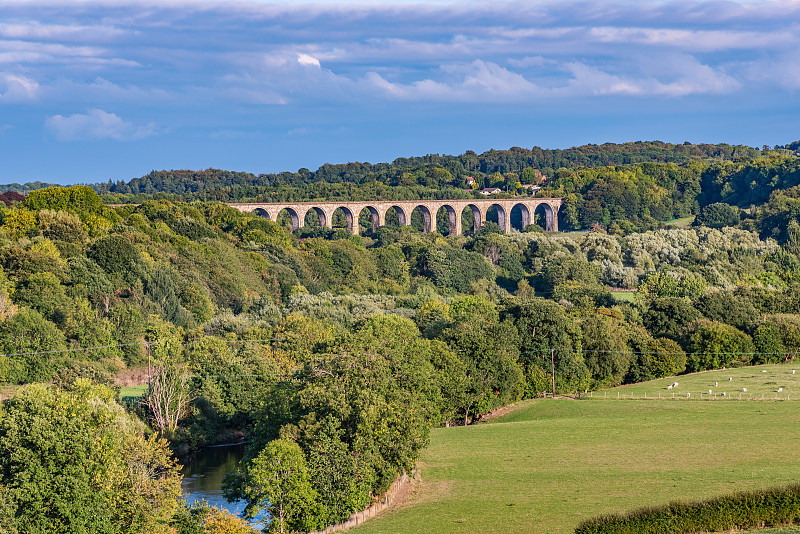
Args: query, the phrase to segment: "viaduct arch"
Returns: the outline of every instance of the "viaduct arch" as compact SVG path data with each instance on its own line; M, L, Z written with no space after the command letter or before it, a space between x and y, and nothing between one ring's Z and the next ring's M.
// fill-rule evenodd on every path
M283 209L288 213L292 224L292 231L305 226L306 215L313 211L316 215L322 227L332 228L333 214L339 208L344 214L348 231L355 235L359 233L359 216L365 208L371 216L373 232L385 225L387 212L393 209L397 214L401 226L411 225L411 214L417 208L422 213L425 233L436 230L436 217L440 209L445 208L449 223L449 235L461 235L461 213L469 207L473 215L473 228L476 232L487 219L487 214L490 208L494 207L498 214L498 225L505 231L511 231L511 213L513 209L520 209L523 228L533 220L535 211L541 207L545 217L545 230L550 231L558 231L558 222L557 215L562 203L561 198L522 198L505 199L478 199L387 201L327 202L240 203L226 203L242 212L252 212L274 221Z

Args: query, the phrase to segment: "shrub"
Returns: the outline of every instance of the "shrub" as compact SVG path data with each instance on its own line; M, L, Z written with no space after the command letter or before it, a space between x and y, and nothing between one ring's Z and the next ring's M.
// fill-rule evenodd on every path
M780 524L792 523L800 518L800 485L792 485L787 487L739 493L695 502L673 502L668 505L650 508L644 508L621 514L614 514L593 518L583 522L575 529L575 534L654 534L667 532L675 534L701 532L717 532Z
M139 272L140 256L138 251L134 245L124 237L116 235L113 235L101 238L94 242L89 251L88 256L96 262L104 271L121 275L128 281L130 277L137 276Z
M737 208L725 203L713 203L704 207L695 219L693 226L705 226L713 228L721 228L727 226L736 226L739 222L739 212Z

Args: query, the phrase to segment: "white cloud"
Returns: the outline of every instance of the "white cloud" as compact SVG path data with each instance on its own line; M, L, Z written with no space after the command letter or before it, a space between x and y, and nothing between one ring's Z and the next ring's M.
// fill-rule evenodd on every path
M301 65L306 66L310 66L319 68L321 67L320 62L318 59L310 55L304 53L300 53L297 57L297 62Z
M110 139L118 141L134 140L150 136L156 133L156 124L151 122L146 125L135 125L125 121L114 113L108 113L99 109L92 109L86 114L76 114L68 116L56 115L48 118L45 124L56 136L60 141L74 141L90 139Z
M34 80L21 75L9 73L0 73L0 103L7 102L14 102L34 100L38 97L39 91L39 84Z
M0 36L7 39L28 40L66 40L89 41L105 41L123 36L128 32L112 26L102 25L58 24L49 24L36 21L24 21L22 22L0 24Z
M502 101L515 100L536 95L541 89L520 74L508 70L492 62L476 60L471 63L444 65L439 68L437 80L429 78L405 84L392 82L375 72L368 73L364 81L387 97L406 100L429 100L486 101L488 96Z
M569 92L581 94L610 95L649 95L675 97L702 94L723 94L732 92L740 87L739 82L719 69L715 69L700 62L694 57L685 55L641 59L640 68L634 72L626 74L609 72L600 68L579 62L570 62L564 68L573 75L569 83Z
M603 26L588 29L588 37L590 41L605 43L639 44L653 46L663 46L678 49L699 52L738 49L759 49L779 47L795 47L798 40L796 32L786 31L766 31L762 32L748 31L718 30L692 30L673 28L624 27L624 28Z
M522 58L518 59L509 59L508 63L512 66L519 68L541 67L549 63L553 63L552 60L546 60L543 56L540 55L536 56L526 56Z
M566 65L566 69L572 74L573 78L569 84L569 92L584 94L607 95L638 95L644 92L643 87L632 80L626 79L620 76L611 74L603 71L595 67L578 62L573 62Z

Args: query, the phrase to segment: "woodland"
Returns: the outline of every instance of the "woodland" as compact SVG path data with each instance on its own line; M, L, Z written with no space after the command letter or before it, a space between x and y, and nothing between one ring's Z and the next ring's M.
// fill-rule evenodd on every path
M130 181L65 187L31 184L7 186L0 212L0 380L4 397L0 417L0 531L13 533L156 532L195 533L251 532L253 527L229 513L202 505L188 507L180 497L179 460L208 445L247 440L246 466L226 480L230 497L246 499L248 516L269 513L268 531L309 531L335 523L364 508L402 473L412 471L433 427L472 424L494 409L522 399L579 392L702 370L780 362L796 357L800 337L800 142L773 148L638 142L557 150L525 149L399 159L389 164L350 163L269 176L225 171L156 171ZM480 187L501 187L507 196L530 194L528 183L541 185L535 196L563 198L558 232L544 232L538 224L505 233L490 219L479 231L458 236L420 232L419 220L402 227L392 220L374 233L367 220L355 237L335 218L332 230L309 223L293 234L282 219L272 221L225 206L230 201L471 198ZM150 383L143 399L122 398L119 384Z

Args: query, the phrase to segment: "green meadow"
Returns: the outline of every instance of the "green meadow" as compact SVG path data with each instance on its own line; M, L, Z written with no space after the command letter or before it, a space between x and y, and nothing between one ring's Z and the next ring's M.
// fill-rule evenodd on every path
M703 373L610 390L606 401L597 397L574 400L569 398L528 401L504 417L477 426L435 429L420 464L419 479L410 498L403 504L358 528L363 533L431 532L438 533L494 532L501 533L571 533L580 521L599 514L621 511L683 499L699 499L736 491L770 487L797 482L800 469L800 403L791 401L725 401L699 400L699 392L723 376L757 394L770 392L779 383L800 394L795 377L788 366L768 366ZM698 395L679 400L616 400L616 395L651 391L678 380L680 393L695 388ZM771 532L798 532L796 528Z
M146 385L128 386L121 388L120 395L121 399L125 400L128 399L133 399L143 397L147 392L148 386Z

